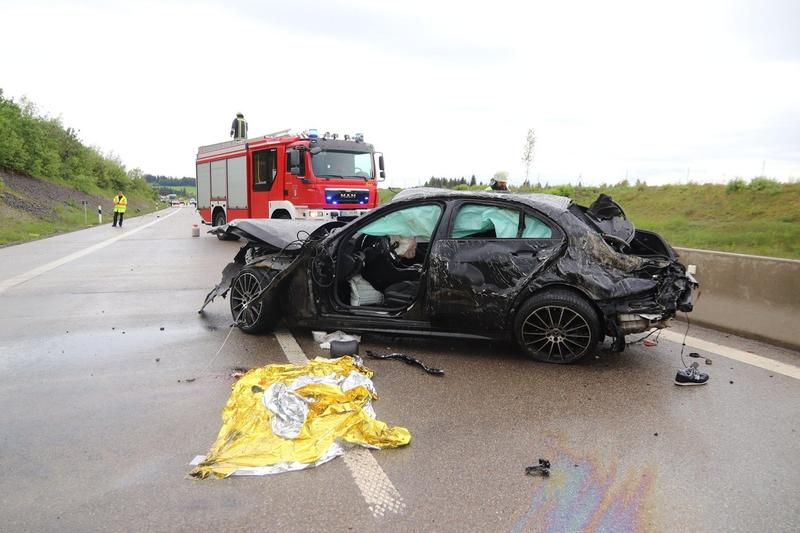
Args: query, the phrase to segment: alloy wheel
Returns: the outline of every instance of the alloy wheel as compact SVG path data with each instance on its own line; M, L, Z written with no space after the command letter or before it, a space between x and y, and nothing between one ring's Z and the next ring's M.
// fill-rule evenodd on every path
M547 355L548 360L558 359L562 360L574 359L583 354L589 347L592 340L592 331L588 322L582 315L567 307L551 305L535 308L525 319L522 326L522 339L525 346L536 352Z
M261 291L261 284L259 279L251 272L242 272L234 281L231 291L231 307L233 316L236 321L246 327L253 327L256 323L261 315L263 304L263 299L259 298L255 303L251 300Z

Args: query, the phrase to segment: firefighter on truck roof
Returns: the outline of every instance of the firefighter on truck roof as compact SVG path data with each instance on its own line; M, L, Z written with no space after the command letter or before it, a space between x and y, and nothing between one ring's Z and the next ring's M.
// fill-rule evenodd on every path
M232 136L234 140L239 139L247 139L247 122L244 118L243 114L240 111L236 116L232 123L230 135Z

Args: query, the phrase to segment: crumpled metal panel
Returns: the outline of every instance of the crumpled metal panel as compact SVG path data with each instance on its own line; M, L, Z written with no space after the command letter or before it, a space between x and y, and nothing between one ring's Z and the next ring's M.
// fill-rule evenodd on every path
M264 475L312 467L328 461L343 453L345 444L374 448L392 448L409 444L411 433L404 427L390 427L375 418L372 401L378 399L371 377L374 373L353 357L346 356L335 360L317 358L303 366L288 364L267 366L251 370L236 382L223 413L223 424L215 442L205 459L190 474L203 479L212 475L220 478L232 475Z
M450 199L462 198L479 200L484 199L499 199L505 201L515 201L546 212L551 211L563 212L572 204L572 200L567 197L555 195L538 193L517 193L494 191L460 191L427 187L416 187L401 191L392 198L391 202L437 198Z
M249 241L269 245L279 250L296 248L300 248L299 243L293 244L296 240L304 240L322 228L329 229L343 225L344 223L319 220L285 219L238 219L232 221L228 224L210 229L209 234L226 234L244 238Z
M429 285L432 319L435 324L441 326L449 325L461 328L467 322L474 330L503 330L509 309L519 294L561 245L559 241L538 241L515 239L471 239L467 240L441 240L436 242L432 250L429 274Z

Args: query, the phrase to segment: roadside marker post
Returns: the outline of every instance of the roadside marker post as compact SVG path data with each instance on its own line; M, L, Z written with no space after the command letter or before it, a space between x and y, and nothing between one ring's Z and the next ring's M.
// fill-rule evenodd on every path
M102 206L100 205L98 205L98 224L102 224Z
M82 201L82 202L84 209L85 221L85 225L89 226L88 225L88 216L87 203L89 203L85 200Z

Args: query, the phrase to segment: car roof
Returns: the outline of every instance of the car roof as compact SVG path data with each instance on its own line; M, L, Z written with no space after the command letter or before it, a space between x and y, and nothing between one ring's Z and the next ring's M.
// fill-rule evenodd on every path
M488 199L518 202L545 211L565 212L573 202L570 198L556 195L536 193L520 193L501 191L462 191L446 189L423 187L404 189L392 198L391 202L439 198L452 199L464 198L477 200Z

